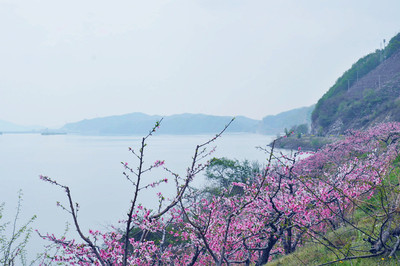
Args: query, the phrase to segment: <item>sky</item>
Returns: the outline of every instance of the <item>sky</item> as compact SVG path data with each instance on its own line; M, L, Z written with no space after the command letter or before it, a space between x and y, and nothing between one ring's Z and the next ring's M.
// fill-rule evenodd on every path
M61 126L66 123L84 119L137 112L149 114L166 115L185 113L198 113L233 116L242 115L255 119L315 103L333 85L337 78L361 57L380 48L384 39L388 40L400 31L400 0L337 0L333 1L313 0L245 0L150 0L146 1L126 0L0 0L0 120L26 125Z

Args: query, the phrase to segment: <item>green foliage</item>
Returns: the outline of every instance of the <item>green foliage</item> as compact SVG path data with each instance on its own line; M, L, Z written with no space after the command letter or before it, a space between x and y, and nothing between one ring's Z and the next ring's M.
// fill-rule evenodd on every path
M293 133L294 134L298 137L296 138L300 138L304 135L308 134L309 132L309 128L308 124L302 124L294 126L288 131L287 131L285 127L285 133L287 137L291 134Z
M309 132L309 126L306 124L299 124L301 125L297 125L295 131L295 132L303 134L308 134Z
M400 34L398 34L392 38L389 42L386 48L385 49L385 55L386 57L390 57L392 55L397 51L400 49Z
M18 259L21 265L27 265L26 256L26 246L31 236L32 230L30 226L36 218L36 216L34 216L21 226L17 225L21 209L22 197L22 193L20 190L18 194L18 199L17 210L12 223L10 222L0 223L0 264L5 266L18 265ZM4 202L0 206L0 220L3 218L2 214L4 209ZM7 229L11 226L11 233L7 233ZM33 266L34 261L29 264Z
M256 162L252 162L252 163L247 160L241 161L228 159L223 157L224 158L214 158L211 160L209 165L206 169L206 177L211 183L203 189L203 192L207 194L216 195L220 193L223 188L227 188L232 182L244 183L251 180L254 176L260 173L260 165ZM238 189L236 191L232 191L232 193L240 193L240 187L233 187Z
M324 127L329 125L336 120L339 104L345 101L344 94L347 91L348 87L352 86L358 79L364 76L377 67L381 62L381 50L377 50L377 51L366 56L360 59L336 81L336 83L328 90L318 102L312 114L312 120L314 121L319 120L320 124Z
M295 252L291 254L277 258L268 264L272 266L280 266L317 265L328 263L332 265L341 265L346 266L355 265L359 266L382 265L398 265L398 261L395 257L383 256L368 258L360 258L352 260L343 261L339 261L336 263L329 263L338 259L333 252L320 243L305 243L305 245ZM349 228L333 233L328 234L327 238L335 241L343 242L341 251L345 253L351 246L361 244L355 239L359 239L357 235L353 234L349 234Z
M326 128L336 121L339 117L346 121L348 121L355 116L361 116L370 114L377 106L390 98L387 96L379 98L370 89L368 95L364 95L361 100L353 99L349 99L346 95L347 90L359 79L366 75L377 67L386 58L388 58L400 49L400 33L391 39L387 47L383 50L378 49L374 52L367 55L360 59L336 81L334 85L328 90L318 102L312 114L312 121L320 126L324 129ZM392 107L393 103L392 101L386 108ZM363 121L363 123L367 123L369 121ZM380 112L376 111L375 115Z
M323 146L325 143L323 141L322 142L320 138L313 138L311 141L311 146L315 148L317 148Z
M341 106L341 116L344 122L350 121L357 116L361 116L365 118L364 124L365 123L374 119L375 119L377 115L390 109L395 108L395 99L388 94L380 93L378 94L375 90L371 89L365 90L361 99L346 102L346 105Z

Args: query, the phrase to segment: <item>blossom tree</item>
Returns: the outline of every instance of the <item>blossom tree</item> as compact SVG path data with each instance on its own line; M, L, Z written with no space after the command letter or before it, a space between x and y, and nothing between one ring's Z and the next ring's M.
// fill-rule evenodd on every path
M144 154L147 139L154 134L159 127L162 120L157 122L147 135L142 138L141 146L138 150L128 149L138 161L138 167L130 167L128 163L122 162L125 170L123 174L133 186L134 191L127 217L124 221L125 227L122 234L118 231L103 233L97 230L89 230L89 237L82 232L77 215L80 206L73 201L70 188L46 176L40 176L41 180L60 187L65 191L68 201L68 207L58 205L71 214L75 228L83 242L79 244L77 240L68 240L64 237L60 238L50 234L40 236L57 244L64 252L60 255L55 255L50 259L57 262L66 262L81 265L122 265L153 264L158 261L167 261L172 263L177 256L190 260L191 255L196 258L196 254L181 252L178 247L164 247L164 241L167 228L178 220L170 215L189 189L193 178L207 166L207 162L202 163L211 153L213 149L208 149L209 145L222 135L222 134L234 120L233 118L222 131L205 143L196 146L191 165L187 169L186 177L182 178L165 167L165 169L173 175L176 186L176 195L165 205L163 195L158 193L160 203L159 209L155 212L138 205L138 197L144 190L155 187L169 180L165 179L146 185L142 185L145 174L153 169L164 165L164 161L157 161L148 167L144 166ZM162 232L163 237L159 244L146 239L150 232ZM131 235L135 228L140 228L141 235L137 240Z
M277 254L290 254L303 244L310 240L323 244L336 255L338 261L387 254L394 255L400 244L399 194L398 189L399 185L396 164L399 157L398 144L400 133L400 123L382 124L368 130L350 132L346 137L315 152L306 154L299 150L291 155L276 153L272 144L266 165L251 178L238 180L229 184L219 192L207 198L189 185L196 175L207 167L208 163L202 163L210 154L207 146L222 134L226 128L209 141L196 147L192 162L184 178L164 167L162 160L145 168L143 159L147 138L151 136L159 126L159 122L143 140L139 151L129 149L138 161L138 167L134 168L123 162L125 178L133 185L134 195L122 230L103 233L96 230L89 230L90 238L82 232L76 215L78 206L73 202L70 189L45 176L41 178L64 189L70 205L64 208L70 212L82 242L48 235L42 236L57 244L64 251L61 255L52 257L53 261L61 261L82 265L196 265L213 264L220 265L243 264L264 265ZM159 192L159 207L156 211L147 209L136 203L142 191L162 184L166 179L147 185L142 185L144 174L155 167L162 167L173 176L177 193L168 203ZM327 231L333 231L342 226L348 226L364 235L368 254L362 256L349 244L344 248L324 236ZM353 218L355 212L361 212L375 222L373 228L358 225ZM152 238L157 233L157 238Z
M341 226L350 228L356 234L364 236L362 245L351 247L352 243L344 243L342 238L339 245L330 242L318 232L312 232L313 236L335 253L339 261L385 255L393 256L398 248L400 243L398 235L400 231L400 218L397 211L399 204L399 149L400 123L385 123L364 131L355 131L349 132L347 138L332 144L328 145L319 151L313 156L305 159L298 169L302 176L308 176L307 181L311 181L310 184L305 184L307 190L324 210L332 213L334 219L328 220L327 226L334 230ZM354 218L354 214L364 217L370 223L360 223ZM304 177L300 181L304 184Z
M352 258L323 236L327 230L335 230L341 225L349 225L368 236L375 247L383 247L382 242L388 242L387 236L380 240L356 225L348 216L351 212L360 207L359 202L365 198L371 198L380 189L392 168L393 162L398 156L398 137L400 133L399 123L383 124L363 132L350 132L346 138L328 146L305 158L299 160L300 151L292 156L283 155L275 157L275 164L271 165L273 150L268 165L262 174L258 176L250 183L234 183L219 196L214 196L211 200L203 199L191 203L190 208L181 203L181 211L187 222L188 231L192 232L191 241L199 243L206 252L203 263L213 261L216 265L241 263L261 265L267 263L273 254L280 253L287 254L292 253L303 240L311 238L320 242L337 254L338 259L347 259ZM243 188L243 194L231 196L229 192L235 185ZM383 253L375 253L366 256L376 256ZM383 236L391 235L387 229ZM388 248L392 253L398 248ZM397 227L393 234L397 234Z

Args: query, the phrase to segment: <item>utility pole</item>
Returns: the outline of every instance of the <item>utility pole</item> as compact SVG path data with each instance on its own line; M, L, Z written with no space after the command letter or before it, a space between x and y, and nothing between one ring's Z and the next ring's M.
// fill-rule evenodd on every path
M386 44L385 46L386 41L387 40L383 39L383 55L384 61L386 58L386 54L385 56L386 53L385 52Z
M381 89L381 79L380 78L381 76L380 75L378 76L379 82L379 89Z

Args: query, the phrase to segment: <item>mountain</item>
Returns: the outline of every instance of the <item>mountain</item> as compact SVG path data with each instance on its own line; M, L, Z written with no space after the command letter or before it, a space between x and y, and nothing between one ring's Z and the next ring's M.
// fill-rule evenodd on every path
M161 119L161 116L150 116L145 114L139 113L133 113L129 114L121 115L104 117L100 118L88 119L64 125L61 130L68 132L92 135L97 135L128 134L142 134L145 132L147 133L154 125L156 121Z
M148 115L141 113L133 113L129 114L83 120L78 122L66 124L61 130L66 132L73 133L93 135L140 135L147 134L149 131L162 116L154 115ZM232 117L224 116L216 116L200 114L178 114L164 117L162 124L158 132L160 134L213 134L219 132L230 121ZM238 116L228 129L227 132L256 132L259 121L240 116Z
M366 129L381 122L400 121L400 33L391 39L386 47L369 54L357 61L350 69L346 71L318 102L312 114L312 133L320 135L335 135L340 134L349 129Z
M311 114L314 109L315 105L311 105L313 106L299 108L280 113L276 115L271 115L264 117L259 125L258 132L265 134L278 134L284 132L285 128L289 129L296 125L304 124L311 125Z
M212 133L216 133L220 131L232 118L227 116L215 116L200 114L182 114L178 115L174 115L165 117L163 124L164 128L159 131L166 134L193 134ZM251 132L255 134L259 120L255 120L242 116L237 116L233 122L226 131L229 132Z
M45 127L39 126L24 126L16 124L2 120L0 120L0 132L25 132L38 131L43 129Z

